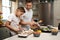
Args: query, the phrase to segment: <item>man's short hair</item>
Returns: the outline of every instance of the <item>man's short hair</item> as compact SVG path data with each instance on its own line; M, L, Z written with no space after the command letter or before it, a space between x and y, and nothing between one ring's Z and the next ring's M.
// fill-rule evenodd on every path
M21 10L20 11L25 13L25 11L24 7L18 7L17 9Z
M32 0L26 0L26 3L32 3Z

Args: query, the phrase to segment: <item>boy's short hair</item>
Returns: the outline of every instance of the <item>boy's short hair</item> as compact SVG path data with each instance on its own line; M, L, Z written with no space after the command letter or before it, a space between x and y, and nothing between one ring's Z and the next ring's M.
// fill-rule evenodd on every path
M26 3L32 3L32 0L26 0Z
M25 13L25 11L24 7L18 7L17 9L21 10L20 11Z

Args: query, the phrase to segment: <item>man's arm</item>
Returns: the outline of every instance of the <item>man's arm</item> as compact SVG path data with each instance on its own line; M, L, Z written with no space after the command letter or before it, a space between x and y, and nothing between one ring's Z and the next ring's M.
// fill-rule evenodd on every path
M31 26L35 24L35 23L37 23L32 20L31 22L26 22L22 20L21 20L20 24L25 25L30 25Z
M25 25L30 25L30 22L26 22L21 19L21 20L20 24Z

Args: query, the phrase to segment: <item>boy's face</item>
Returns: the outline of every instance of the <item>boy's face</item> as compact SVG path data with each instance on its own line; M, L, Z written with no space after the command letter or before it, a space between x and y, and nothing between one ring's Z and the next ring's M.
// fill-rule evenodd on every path
M19 16L23 15L25 13L23 12L18 9L16 11L16 15Z

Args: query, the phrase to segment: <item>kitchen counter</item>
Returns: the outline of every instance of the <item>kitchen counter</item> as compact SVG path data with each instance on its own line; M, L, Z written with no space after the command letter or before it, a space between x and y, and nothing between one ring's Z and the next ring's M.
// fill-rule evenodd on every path
M57 35L51 35L51 33L41 33L40 37L34 37L33 34L30 35L26 38L19 38L18 35L13 36L9 38L3 39L6 40L60 40L60 33L59 31Z

